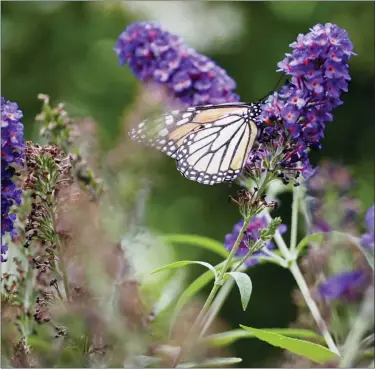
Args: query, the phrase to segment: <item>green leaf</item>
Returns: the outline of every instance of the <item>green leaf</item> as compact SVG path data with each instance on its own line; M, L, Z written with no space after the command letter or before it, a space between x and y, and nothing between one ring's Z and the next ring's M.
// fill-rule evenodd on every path
M225 358L221 357L217 357L219 358L214 358L205 360L200 362L189 362L183 363L178 365L177 368L194 368L211 367L215 367L217 368L223 366L236 364L242 362L242 359L237 357L229 357Z
M364 247L361 245L360 240L359 238L352 235L348 233L336 231L331 231L330 234L337 237L341 237L350 241L351 242L357 247L360 252L362 252L371 268L374 270L374 255Z
M194 246L203 248L212 251L225 258L228 258L229 252L224 248L223 244L213 239L196 235L172 234L168 235L163 236L164 241L168 243L177 243Z
M210 335L202 339L202 343L207 345L210 347L222 347L227 346L240 339L247 338L255 338L254 333L246 331L242 329L237 329L215 334ZM287 328L283 329L271 328L266 330L270 332L281 334L288 337L307 338L313 339L318 341L324 343L324 338L313 331L305 329L291 329Z
M226 275L224 276L229 276L229 275L233 277L239 289L240 293L242 306L244 311L245 311L250 300L250 298L252 291L252 283L250 278L246 273L240 272L229 272L224 274Z
M307 358L317 363L325 363L331 359L340 357L325 347L311 342L298 339L294 338L287 337L267 330L257 329L240 325L244 329L254 334L257 338L270 344L276 347L279 347L287 350L293 353Z
M298 256L303 250L303 249L307 247L311 242L317 243L320 245L323 239L324 235L323 233L319 232L309 235L308 235L302 239L299 243L296 248L297 254Z
M161 271L178 268L188 265L194 264L198 264L202 265L211 270L214 274L215 278L217 277L217 273L214 267L210 264L205 262L199 261L179 261L164 266L157 269L152 272L151 274L153 274L157 273Z
M171 323L171 328L172 328L180 312L183 308L189 301L193 297L214 278L210 270L208 270L192 282L185 290L181 295L177 302L172 316ZM217 271L224 265L225 261L224 261L214 267Z

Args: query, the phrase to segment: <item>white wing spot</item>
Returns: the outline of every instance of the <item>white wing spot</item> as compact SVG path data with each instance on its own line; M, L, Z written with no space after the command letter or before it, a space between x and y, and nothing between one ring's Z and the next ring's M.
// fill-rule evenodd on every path
M168 125L170 125L174 123L174 120L172 116L167 116L165 119L165 123Z
M183 119L182 119L178 121L176 125L179 126L185 124L189 122L189 119L187 118Z
M168 133L168 129L165 128L163 129L159 132L159 135L164 137L168 135L169 131Z

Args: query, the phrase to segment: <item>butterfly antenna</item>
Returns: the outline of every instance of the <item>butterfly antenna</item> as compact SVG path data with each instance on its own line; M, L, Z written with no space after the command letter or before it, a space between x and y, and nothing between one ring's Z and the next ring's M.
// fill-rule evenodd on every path
M260 100L259 98L259 102L264 100L266 98L273 92L275 91L277 87L284 77L285 76L285 72L283 72L283 73L276 84L274 88L263 97Z

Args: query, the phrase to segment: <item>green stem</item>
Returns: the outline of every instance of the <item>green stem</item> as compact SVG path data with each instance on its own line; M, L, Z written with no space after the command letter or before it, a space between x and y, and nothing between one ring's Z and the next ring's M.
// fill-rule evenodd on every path
M62 252L63 247L59 236L57 233L56 216L55 218L56 210L57 207L55 203L52 208L51 216L52 220L53 231L55 234L55 240L58 252L59 252L58 262L58 266L61 272L66 298L66 299L69 303L70 300L70 295L69 286L66 269ZM55 202L55 198L51 198L51 201Z
M296 261L292 261L289 268L299 288L310 311L328 346L330 350L340 356L340 353L335 343L323 318L322 317L316 304L310 293L310 291L304 278L300 270Z
M227 280L223 287L219 292L212 304L212 305L207 313L206 319L202 321L203 326L200 333L199 337L202 338L214 319L221 308L226 298L230 292L234 284L234 280L232 278L229 280ZM236 266L232 268L232 273L239 270L243 271L247 269L243 264L252 253L251 248L247 253L239 262ZM254 249L255 247L257 245L254 245Z
M234 281L231 277L225 284L221 290L220 290L212 304L212 305L207 315L207 319L204 320L204 325L202 329L200 335L201 339L210 326L220 310L231 290L234 284ZM285 260L266 248L262 249L265 254L269 255L272 260L284 268L288 268L288 264ZM251 254L250 250L232 270L233 272L238 271L245 271L247 267L243 265L244 263Z
M67 274L64 261L60 250L60 255L59 260L60 268L62 273L61 273L63 277L63 283L67 301L69 302L70 300L70 294L69 285L68 281ZM59 250L61 246L62 245L59 245Z
M205 317L217 293L224 283L224 276L230 266L235 255L239 247L245 232L254 214L250 213L244 220L244 223L239 233L235 243L232 249L219 273L208 297L198 316L193 325L189 333L188 332L188 337L193 336L200 326L205 320ZM265 189L271 178L266 174L261 185L256 193L252 199L250 206L256 202L260 197L263 193ZM182 348L180 352L176 357L172 366L175 367L177 366L181 358L182 354Z
M354 361L358 355L360 350L361 340L366 331L370 329L373 325L374 319L374 308L373 304L374 300L374 292L372 288L369 288L366 292L365 298L351 330L344 344L343 349L344 354L339 366L341 368L349 368L354 366Z
M212 302L218 290L219 290L223 283L224 276L226 272L231 264L232 260L236 253L239 247L246 229L247 229L252 217L248 217L250 218L245 219L242 227L238 235L235 243L231 251L219 273L211 291L192 328L191 333L193 334L199 326L203 318L206 314L211 305Z
M306 229L307 227L307 232L312 232L312 221L311 217L307 204L306 191L306 187L302 184L301 183L302 189L299 190L303 193L301 194L300 192L301 198L304 198L304 201L301 201L300 204L300 208L304 218L305 224Z
M216 296L207 314L207 316L203 323L204 324L201 330L199 338L203 337L212 323L216 317L228 296L235 283L234 279L230 277L225 283ZM242 265L232 271L246 271L246 266Z
M327 344L330 350L339 355L340 353L332 338L330 334L327 326L324 320L321 315L317 306L310 293L309 289L305 280L300 270L296 261L296 255L291 254L286 244L279 231L276 231L274 238L277 245L285 259L290 262L289 268L299 288L310 311L321 332L324 337ZM271 215L266 211L266 216L269 221L273 220L272 219Z
M290 248L290 252L293 254L295 251L297 243L298 218L300 190L299 186L297 187L293 187L293 196L292 209L291 230Z

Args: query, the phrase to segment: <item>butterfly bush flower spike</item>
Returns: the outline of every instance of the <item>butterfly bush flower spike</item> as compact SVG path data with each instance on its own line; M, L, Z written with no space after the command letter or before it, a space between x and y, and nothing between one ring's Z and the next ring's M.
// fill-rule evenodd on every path
M268 228L270 224L269 223L265 216L259 215L254 217L253 217L248 226L245 235L242 240L237 251L236 256L239 257L244 257L248 252L251 245L261 238L260 230ZM229 252L234 246L240 231L244 223L244 220L241 221L235 224L231 233L227 234L225 237L224 246ZM245 265L249 267L258 264L261 258L268 255L262 249L255 252L246 260ZM270 250L275 249L275 245L270 241L266 241L264 247ZM278 230L281 234L285 233L287 229L285 224L279 224Z
M341 95L348 90L348 83L350 79L348 61L354 53L352 44L346 31L334 24L315 25L307 35L300 34L295 42L289 46L293 49L278 65L278 71L284 72L290 78L279 92L271 95L263 106L263 112L257 119L261 132L259 136L260 152L256 149L251 152L248 162L249 169L258 165L266 158L273 158L274 168L279 168L278 175L288 183L290 177L296 178L301 174L307 179L313 172L308 156L308 149L321 149L321 140L324 136L325 125L333 120L332 110L342 104Z
M14 226L16 214L10 210L15 204L20 206L21 200L22 190L17 188L16 183L14 179L17 174L17 167L23 166L24 148L24 129L23 125L20 121L23 115L17 104L6 100L1 96L1 261L5 263L8 246L3 241L3 237L8 233L13 238L18 236Z
M228 76L224 69L220 68L215 62L186 45L181 38L166 31L157 22L135 22L127 27L118 38L116 45L114 49L122 65L127 64L135 76L144 82L152 82L166 86L171 96L184 105L189 106L235 102L239 100L239 96L232 91L237 87L235 81Z

